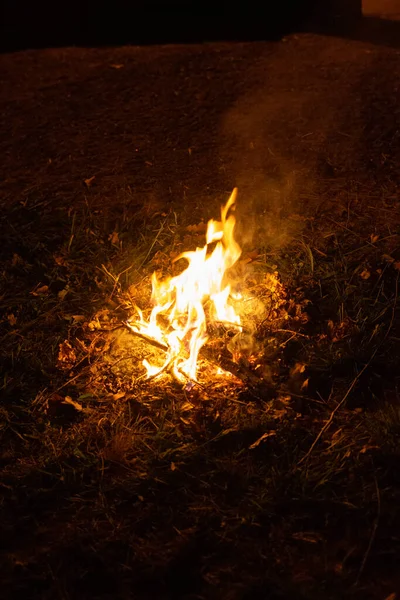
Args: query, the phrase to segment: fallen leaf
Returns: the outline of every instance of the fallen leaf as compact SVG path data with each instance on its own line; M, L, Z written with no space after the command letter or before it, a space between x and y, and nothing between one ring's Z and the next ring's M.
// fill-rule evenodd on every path
M360 277L364 280L368 280L370 278L371 274L367 269L365 269L360 273Z
M373 234L371 234L370 239L371 243L374 244L378 241L379 237L379 235Z
M68 340L65 341L59 344L59 352L57 362L57 366L62 369L69 370L75 365L76 361L76 356L75 351Z
M391 263L395 262L395 259L391 256L387 254L383 254L382 257L383 261L384 259L386 263L387 262Z
M90 321L88 324L88 328L92 331L96 330L97 329L101 329L101 325L98 319L96 317L95 319Z
M8 320L10 325L13 326L15 326L17 323L17 319L13 313L11 313L7 315L7 320Z
M206 226L205 222L202 221L197 224L189 225L186 227L186 231L193 233L205 233L206 231Z
M58 297L60 301L63 301L68 293L68 287L65 287L65 288L59 291L58 293Z
M44 286L37 287L33 290L30 293L34 296L38 296L47 294L49 289L47 285L42 285Z
M49 405L49 403L58 404L64 401L64 397L59 394L55 392L50 395L47 402Z
M112 242L110 243L113 245L119 246L120 241L119 239L119 235L117 231L114 231L113 233L109 235L108 240Z
M73 323L74 324L76 324L84 321L85 320L85 316L83 315L72 315Z
M66 261L64 257L60 255L54 255L54 258L53 256L55 263L59 266L66 266Z
M120 392L113 394L113 400L118 400L124 397L126 393L127 392L120 391L122 392Z
M175 471L177 468L174 462L171 462L171 463L170 467L171 471Z
M118 70L124 67L124 64L111 64L110 66L113 68Z
M272 437L276 435L276 431L272 431L270 432L265 433L252 444L249 447L249 449L253 449L259 446L261 442L262 442L270 437Z
M82 405L75 401L69 396L66 396L64 399L63 404L68 404L72 406L78 411L82 411L83 409Z
M194 407L194 405L193 404L189 402L185 402L181 407L181 410L184 412L192 410Z
M304 363L299 363L301 362L297 363L291 368L290 373L290 377L292 377L296 375L304 373L306 366Z
M397 261L393 263L393 267L397 270L400 271L400 261Z
M14 266L14 267L19 265L23 265L24 264L24 260L16 253L13 254L12 262L12 266Z
M308 388L309 378L308 378L304 380L301 386L301 390L304 390Z
M84 180L84 184L85 184L87 188L91 187L95 179L95 176L93 176Z

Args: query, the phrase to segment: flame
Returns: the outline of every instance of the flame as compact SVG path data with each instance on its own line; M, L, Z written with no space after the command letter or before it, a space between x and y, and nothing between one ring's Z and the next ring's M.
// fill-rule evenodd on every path
M147 321L138 307L138 316L129 320L127 324L135 332L157 343L166 351L166 359L160 368L143 361L148 377L155 377L169 369L180 383L189 380L196 381L199 351L207 341L207 321L212 321L228 324L240 330L240 318L230 301L231 295L231 285L225 281L225 272L234 265L241 255L241 249L233 235L236 220L231 210L235 205L237 193L236 187L226 204L221 209L221 221L209 220L207 227L205 247L183 253L174 260L185 258L188 262L187 268L177 276L159 281L155 272L152 276L152 302L154 306ZM211 244L215 244L214 249L210 249Z

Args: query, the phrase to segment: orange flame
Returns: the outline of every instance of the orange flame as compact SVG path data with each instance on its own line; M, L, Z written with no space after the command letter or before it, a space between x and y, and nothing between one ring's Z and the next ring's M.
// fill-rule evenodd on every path
M196 381L199 350L207 342L207 319L232 325L240 330L240 318L230 301L231 286L224 281L226 271L234 265L241 255L241 248L235 240L233 234L236 220L231 210L236 202L237 189L235 188L225 206L221 208L221 221L210 220L207 226L206 245L193 251L183 253L175 259L185 258L189 263L186 269L177 276L160 281L154 272L152 278L152 301L154 305L148 321L143 316L142 312L137 308L139 320L130 319L127 324L135 332L160 344L166 351L165 363L160 367L156 367L143 360L147 372L147 377L154 377L169 369L180 382L191 380ZM210 253L209 246L215 243L215 247Z

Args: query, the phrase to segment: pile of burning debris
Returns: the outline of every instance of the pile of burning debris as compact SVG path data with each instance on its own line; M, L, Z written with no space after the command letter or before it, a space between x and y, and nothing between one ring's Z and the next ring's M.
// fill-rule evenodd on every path
M300 335L298 331L306 319L301 302L289 298L277 272L265 269L262 264L258 270L241 258L242 250L234 235L236 222L235 213L237 193L236 188L222 208L220 220L211 219L206 226L206 245L177 255L172 263L184 260L188 263L177 275L160 277L155 270L151 278L152 292L148 308L143 308L143 291L136 290L135 297L124 292L120 299L128 318L121 321L107 309L98 312L89 323L83 323L84 338L60 344L59 367L69 370L74 369L80 359L79 348L89 356L91 388L103 388L114 395L135 388L143 381L153 380L152 388L174 381L186 392L213 383L220 386L247 384L251 386L270 384L278 379L282 352L289 341Z

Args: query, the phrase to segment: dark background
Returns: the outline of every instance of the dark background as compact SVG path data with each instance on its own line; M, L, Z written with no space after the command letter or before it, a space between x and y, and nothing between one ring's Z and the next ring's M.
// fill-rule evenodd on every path
M0 38L0 50L4 52L34 48L77 45L81 46L194 42L213 40L245 40L274 38L291 31L327 27L346 26L355 18L361 15L361 0L252 0L238 0L234 3L227 0L115 0L111 2L99 2L95 0L73 0L57 2L50 0L27 1L19 0L3 0L1 11Z

